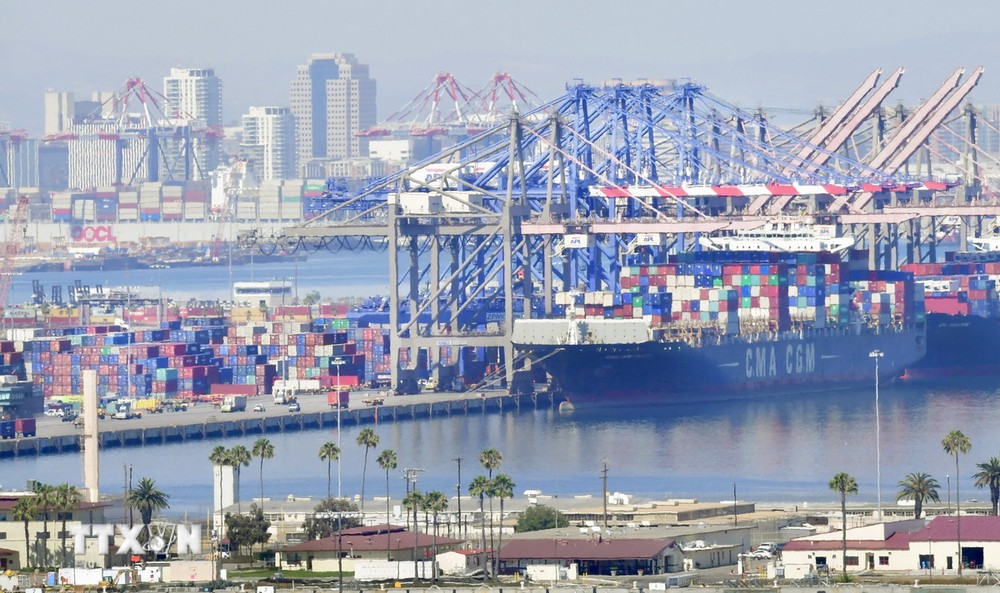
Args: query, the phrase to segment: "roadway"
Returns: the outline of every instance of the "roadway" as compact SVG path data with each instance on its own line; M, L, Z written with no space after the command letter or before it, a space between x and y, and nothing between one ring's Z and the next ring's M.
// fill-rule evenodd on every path
M109 432L133 429L187 426L214 422L287 417L303 414L313 414L330 410L325 394L297 395L301 410L298 412L290 412L287 405L274 404L271 395L253 396L247 397L247 407L245 411L224 413L216 406L210 403L189 403L187 411L164 411L160 413L143 413L141 418L122 420L107 417L99 421L99 432ZM470 400L480 400L484 396L489 399L505 396L505 390L492 389L458 393L423 393L415 395L394 395L389 391L382 392L369 390L352 391L348 408L344 412L361 409L372 408L363 401L373 397L384 397L382 407L424 405L438 402ZM79 433L82 429L75 426L73 422L63 422L61 417L42 417L37 418L37 432L39 436L54 437L67 436ZM253 412L252 407L260 403L265 407L265 412Z

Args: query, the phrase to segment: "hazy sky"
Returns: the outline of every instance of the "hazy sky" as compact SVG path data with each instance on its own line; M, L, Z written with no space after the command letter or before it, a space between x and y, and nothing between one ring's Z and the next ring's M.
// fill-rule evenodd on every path
M929 95L956 67L986 66L986 73L972 97L978 103L1000 103L1000 1L848 0L821 3L799 0L713 2L708 0L667 1L515 0L476 1L328 0L172 0L164 3L141 0L0 0L0 120L38 134L42 128L42 93L48 88L85 92L120 89L127 78L140 75L159 91L170 67L213 67L224 83L224 120L235 123L250 105L288 105L288 88L296 67L315 52L352 52L367 65L378 82L379 120L401 108L441 71L450 71L464 85L478 90L498 71L507 72L546 101L559 95L573 78L595 83L608 78L687 78L706 85L713 94L744 106L812 108L821 102L830 106L847 97L874 67L908 69L901 86L888 100L914 102Z

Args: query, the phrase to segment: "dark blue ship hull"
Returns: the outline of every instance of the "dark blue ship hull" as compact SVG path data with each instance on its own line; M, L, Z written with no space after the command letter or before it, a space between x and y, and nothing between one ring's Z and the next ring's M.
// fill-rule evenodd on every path
M925 355L925 333L923 329L883 329L880 333L852 332L847 330L813 331L807 334L788 333L769 339L720 338L712 343L695 344L652 341L636 344L522 345L519 349L529 351L551 375L555 383L571 402L592 404L655 403L732 399L788 391L798 392L827 390L874 384L875 362L870 353L877 350L883 353L878 362L879 375L882 380L894 379Z
M927 316L927 352L924 358L907 368L905 378L914 380L993 375L1000 374L1000 319L979 317L974 315L952 315L930 312Z

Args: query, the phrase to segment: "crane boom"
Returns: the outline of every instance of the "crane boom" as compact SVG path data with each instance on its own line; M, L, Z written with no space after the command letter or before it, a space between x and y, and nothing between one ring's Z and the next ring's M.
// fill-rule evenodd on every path
M12 216L8 215L8 234L4 249L3 259L0 263L0 311L6 309L16 259L25 242L27 230L28 197L22 194L17 200Z

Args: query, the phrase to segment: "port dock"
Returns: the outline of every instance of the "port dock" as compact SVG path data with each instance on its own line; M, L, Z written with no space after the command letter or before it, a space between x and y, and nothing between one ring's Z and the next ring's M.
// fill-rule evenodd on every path
M126 420L100 419L99 448L104 449L143 446L311 430L336 427L338 422L343 426L351 426L461 415L496 413L534 409L556 408L561 400L557 393L510 394L504 391L487 390L468 393L440 393L389 397L379 406L365 405L359 395L347 409L331 409L322 396L305 396L298 399L303 409L299 412L287 412L287 406L266 404L266 397L254 398L254 403L263 403L267 409L264 413L247 411L224 413L211 404L199 404L184 412L166 412L159 414L146 414L142 418ZM56 418L38 418L38 436L0 440L0 458L31 456L77 452L81 450L82 429Z

